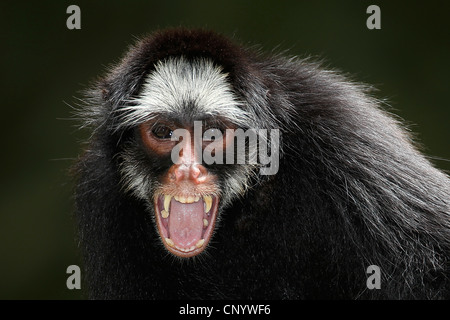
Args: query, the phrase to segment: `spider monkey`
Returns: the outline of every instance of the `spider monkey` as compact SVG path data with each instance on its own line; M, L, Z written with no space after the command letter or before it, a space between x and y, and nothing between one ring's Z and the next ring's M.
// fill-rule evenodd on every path
M266 54L247 48L224 36L208 30L175 28L155 32L132 46L119 63L93 85L80 112L85 125L93 130L87 148L75 164L76 182L76 216L89 295L92 299L449 299L450 219L450 180L421 154L400 121L382 109L379 101L370 94L368 87L354 82L312 60ZM381 289L368 290L366 269L372 264L381 269ZM275 170L267 175L268 163L261 161L263 153L254 153L264 147L277 165ZM251 143L249 133L237 144L239 130L244 133L255 132L256 142ZM206 164L204 154L217 160ZM274 131L279 133L278 139L271 140ZM239 155L246 160L238 164Z

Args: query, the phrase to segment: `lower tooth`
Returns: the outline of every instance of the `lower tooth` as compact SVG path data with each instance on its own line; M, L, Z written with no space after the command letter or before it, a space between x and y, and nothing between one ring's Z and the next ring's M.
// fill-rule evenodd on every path
M202 247L205 241L206 240L202 239L198 241L196 245L197 249L198 248Z
M183 252L186 252L187 253L194 250L195 248L195 246L193 246L189 248L183 248L176 246L175 247L175 248Z
M174 243L173 240L172 240L169 238L165 238L165 242L171 247L174 247Z

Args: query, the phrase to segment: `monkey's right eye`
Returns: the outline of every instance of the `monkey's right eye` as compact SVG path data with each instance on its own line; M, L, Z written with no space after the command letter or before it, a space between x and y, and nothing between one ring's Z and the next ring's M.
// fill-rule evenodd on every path
M158 125L153 128L152 129L152 133L156 138L161 139L169 139L172 137L173 131L173 130L166 126L162 125Z

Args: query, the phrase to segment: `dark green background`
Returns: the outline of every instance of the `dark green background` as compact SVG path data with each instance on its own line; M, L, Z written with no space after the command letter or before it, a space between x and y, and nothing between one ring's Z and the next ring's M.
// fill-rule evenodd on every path
M1 123L0 259L0 299L70 299L83 297L79 291L70 291L65 287L67 265L81 264L74 240L71 191L73 186L66 171L81 150L80 143L88 133L76 130L76 122L68 120L79 93L94 78L105 71L106 67L120 58L126 48L136 38L158 28L181 25L208 27L235 37L247 44L260 44L265 51L277 47L278 51L288 49L294 55L318 55L326 60L328 66L350 73L358 80L375 85L379 90L376 96L389 99L394 112L406 120L424 146L425 154L450 159L449 141L450 29L448 24L449 2L371 1L166 1L4 1L0 2ZM382 30L366 29L366 9L372 3L381 7ZM75 3L81 7L81 30L66 29L66 7ZM450 170L449 161L434 159L436 165L445 170Z

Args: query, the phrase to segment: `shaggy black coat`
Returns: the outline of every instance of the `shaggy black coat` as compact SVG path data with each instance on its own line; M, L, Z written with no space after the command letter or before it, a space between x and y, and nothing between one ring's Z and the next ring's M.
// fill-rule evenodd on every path
M87 105L83 110L84 124L93 130L88 146L76 165L76 215L89 297L96 299L214 299L231 298L276 299L333 298L356 299L435 299L450 298L450 179L434 167L417 149L411 137L398 120L380 108L380 102L370 96L367 87L358 84L309 60L263 55L235 44L224 37L208 31L175 29L155 33L137 43L106 76L96 82L86 99ZM177 259L170 255L161 244L151 216L155 213L145 203L124 190L119 170L123 145L137 138L131 130L117 130L122 106L132 97L138 96L145 77L153 70L155 62L168 56L210 57L227 72L235 93L257 115L261 127L280 128L282 139L279 172L274 176L256 177L252 188L228 207L220 209L220 220L207 251L192 259ZM375 264L381 269L381 289L368 290L366 268Z

